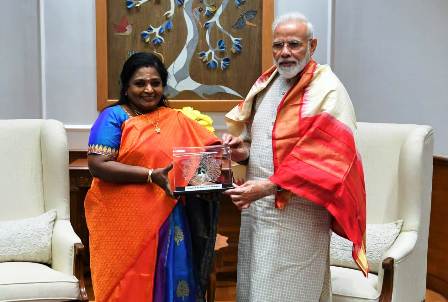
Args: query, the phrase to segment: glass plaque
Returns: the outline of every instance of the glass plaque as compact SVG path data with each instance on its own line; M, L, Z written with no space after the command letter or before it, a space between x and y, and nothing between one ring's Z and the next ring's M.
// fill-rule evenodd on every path
M173 150L173 164L175 193L194 193L220 190L224 190L232 187L232 179L230 153L228 146L220 145L196 147L175 147Z

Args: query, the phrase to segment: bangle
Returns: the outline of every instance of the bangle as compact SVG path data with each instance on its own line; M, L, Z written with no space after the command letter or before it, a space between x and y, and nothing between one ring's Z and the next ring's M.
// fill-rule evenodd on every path
M149 183L152 183L152 173L154 169L148 169L147 181L145 182Z

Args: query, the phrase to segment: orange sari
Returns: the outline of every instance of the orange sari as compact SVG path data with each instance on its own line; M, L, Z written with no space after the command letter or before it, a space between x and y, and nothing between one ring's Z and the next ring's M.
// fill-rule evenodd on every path
M154 184L123 184L111 183L95 178L85 200L85 210L90 239L90 263L96 301L152 301L157 254L159 229L171 213L176 201L166 196L163 190ZM155 168L165 167L172 162L172 149L176 146L203 146L219 142L218 138L196 122L188 118L178 111L168 108L161 108L154 112L130 118L123 123L121 142L117 161L125 164ZM157 119L162 132L158 135L154 130L154 123ZM169 173L171 187L173 187L172 175Z

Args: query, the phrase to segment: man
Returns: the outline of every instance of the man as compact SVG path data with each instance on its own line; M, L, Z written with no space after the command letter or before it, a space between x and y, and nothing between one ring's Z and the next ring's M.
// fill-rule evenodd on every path
M365 231L365 192L362 165L356 149L355 138L356 124L354 111L347 92L328 66L319 65L311 58L317 45L312 26L303 15L295 13L279 17L273 24L273 39L272 48L275 65L263 74L255 83L245 100L225 116L231 134L223 134L223 141L231 147L233 160L240 162L248 161L247 182L226 192L238 208L242 209L238 259L237 302L278 302L331 301L329 258L330 229L352 241L354 259L366 275L368 271L363 238Z

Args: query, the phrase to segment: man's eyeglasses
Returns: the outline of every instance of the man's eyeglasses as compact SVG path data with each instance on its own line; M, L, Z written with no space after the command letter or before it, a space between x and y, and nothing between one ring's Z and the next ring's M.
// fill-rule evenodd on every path
M292 40L288 41L277 41L273 42L272 47L274 51L280 51L284 48L285 44L289 50L294 51L300 49L304 44L304 42L297 40Z

